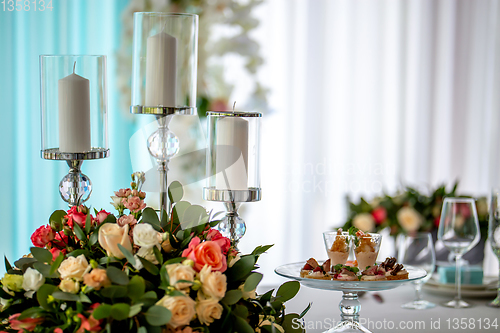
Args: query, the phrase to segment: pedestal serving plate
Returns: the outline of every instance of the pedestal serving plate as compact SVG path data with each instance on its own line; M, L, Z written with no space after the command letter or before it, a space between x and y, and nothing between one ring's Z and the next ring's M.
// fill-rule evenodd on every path
M305 263L294 263L282 265L276 268L275 272L279 275L286 278L297 280L304 286L317 289L326 290L339 291L343 292L343 297L339 305L341 316L341 321L337 326L323 333L346 332L361 332L372 333L359 323L359 314L361 307L358 297L358 292L363 291L379 291L393 289L407 283L424 278L426 275L426 271L415 267L405 266L405 268L409 273L409 278L404 280L380 281L347 281L323 280L304 278L300 278L300 271Z

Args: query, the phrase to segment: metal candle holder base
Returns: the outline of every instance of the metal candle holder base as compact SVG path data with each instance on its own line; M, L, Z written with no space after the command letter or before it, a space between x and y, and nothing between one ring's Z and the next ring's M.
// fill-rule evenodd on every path
M87 152L70 153L60 152L58 148L42 150L41 154L43 159L54 160L65 160L70 168L68 174L63 177L59 184L59 192L62 198L70 207L77 206L88 200L92 192L92 183L89 178L89 177L81 173L81 167L84 160L89 160L109 157L109 149L101 148L93 148Z
M222 235L230 239L232 244L236 247L238 243L245 233L246 231L246 226L245 222L238 214L238 210L243 202L251 202L260 201L261 197L261 188L250 188L247 190L221 190L214 188L204 188L203 195L204 200L224 202L225 207L227 212L226 215L217 226Z

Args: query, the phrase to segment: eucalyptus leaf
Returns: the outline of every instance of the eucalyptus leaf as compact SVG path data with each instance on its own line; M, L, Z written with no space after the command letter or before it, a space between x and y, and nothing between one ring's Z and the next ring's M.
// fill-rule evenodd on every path
M144 279L140 276L138 275L134 275L130 280L127 286L128 291L127 296L133 301L135 301L139 299L144 295L146 287L145 288L145 283Z
M158 275L159 274L159 270L158 267L149 261L139 256L138 257L139 259L143 265L146 270L150 273L154 275Z
M80 296L76 294L73 294L65 292L60 291L56 291L52 293L52 296L56 299L66 301L80 301Z
M35 318L42 317L45 313L46 312L43 308L39 307L33 307L25 310L24 310L18 318L15 319L20 320L22 320L28 318Z
M63 260L64 260L65 255L61 252L54 262L55 263L52 263L49 273L51 275L55 274Z
M208 216L208 214L205 209L205 208L199 205L192 205L186 209L183 216L181 220L181 228L184 230L192 228L197 226L201 224L203 219Z
M128 318L129 317L130 309L130 305L125 303L117 303L111 306L110 316L114 319L117 320L124 320Z
M172 211L173 224L176 225L180 224L183 218L185 212L191 205L189 202L185 201L179 201L173 206Z
M243 288L245 292L249 292L255 290L258 285L262 279L263 277L264 276L260 273L253 272L255 273L250 274L246 280Z
M111 313L111 305L104 303L102 303L94 310L92 314L95 319L99 320L104 319L109 317Z
M161 252L157 246L154 246L153 249L154 254L156 259L160 264L163 263L163 254L162 256Z
M54 291L58 290L57 286L48 284L43 284L38 290L36 294L39 305L46 310L51 311L52 307L47 303L48 296L51 295Z
M55 210L51 215L49 219L49 223L52 229L56 230L54 231L58 231L62 230L63 226L63 221L64 217L68 214L63 210Z
M235 290L231 290L227 291L224 297L221 301L223 303L227 305L231 305L236 303L241 299L243 294L242 294L241 290L237 289L233 289Z
M26 267L33 267L33 264L37 262L38 261L34 258L20 258L20 259L14 262L15 267L16 267L24 271L28 268Z
M238 316L234 316L234 327L236 332L241 333L254 333L254 329L250 326L248 322L242 318ZM286 332L288 333L288 331L284 331Z
M40 262L42 262L50 264L52 261L53 257L50 251L46 249L37 247L31 247L30 250L34 258Z
M258 246L253 250L252 255L256 255L259 256L264 253L272 247L275 245L273 243L272 245Z
M74 223L73 228L73 230L77 238L81 241L86 241L87 239L86 234L84 232L77 223Z
M149 324L153 326L160 326L165 325L170 321L172 314L168 309L162 306L155 305L151 307L150 307L146 313L145 314L146 319Z
M156 212L155 210L149 207L148 207L143 210L142 215L142 222L150 224L157 231L161 231L161 225Z
M184 194L183 187L181 183L177 181L174 181L169 185L168 190L168 195L171 203L175 203L180 201L182 198Z
M247 319L249 312L248 308L244 305L236 304L232 312L234 314L244 319Z
M130 311L128 317L131 318L135 316L141 312L143 304L141 303L137 304L135 304L130 307Z
M288 281L283 284L279 287L277 292L276 294L277 300L280 296L279 300L283 303L293 298L298 292L300 288L300 283L297 281Z
M123 286L110 286L102 289L101 290L101 295L107 298L113 299L120 298L127 296L127 292L128 292L127 288Z
M121 285L126 285L129 283L129 279L126 273L116 267L112 266L109 266L106 270L106 274L111 281L112 282Z
M33 267L41 273L44 277L52 278L56 278L59 276L59 272L51 273L51 266L44 263L39 262L35 262L33 265Z
M117 244L118 247L129 263L130 263L134 264L136 260L135 259L133 255L130 251L120 244Z
M251 255L247 255L249 256L244 256L233 265L227 272L227 276L228 282L232 282L239 281L246 277L255 267L255 256Z
M305 331L302 326L298 324L302 322L301 321L298 314L294 313L293 313L285 315L282 325L282 326L285 332L289 333L301 333Z

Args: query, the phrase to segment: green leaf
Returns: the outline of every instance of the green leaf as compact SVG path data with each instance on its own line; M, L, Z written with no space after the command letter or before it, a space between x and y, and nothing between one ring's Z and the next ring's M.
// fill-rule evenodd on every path
M57 272L51 274L51 266L40 262L35 262L33 265L33 267L41 273L44 277L53 278L57 278L59 275L59 273Z
M185 211L183 216L181 220L181 228L184 230L192 228L197 226L201 224L203 219L206 217L208 217L208 213L206 212L205 208L199 205L190 205Z
M149 261L139 256L138 257L139 259L143 265L146 270L150 273L154 275L158 275L159 274L159 270L158 267Z
M160 225L162 229L165 229L169 222L169 217L167 212L163 210L162 210L160 214L161 214L161 220Z
M170 320L172 315L170 311L166 308L161 306L155 305L151 307L150 307L146 313L145 314L146 319L149 324L153 326L159 326L166 325Z
M85 233L88 235L91 229L91 224L92 226L91 219L91 215L89 212L86 217L85 226Z
M43 316L46 311L42 308L40 307L31 307L33 308L29 308L23 311L19 317L16 319L20 320L28 318L37 318Z
M7 272L12 269L12 267L6 256L4 254L4 260L6 272Z
M178 181L174 181L169 185L168 190L168 195L171 203L175 203L179 202L182 198L184 193L182 184Z
M191 205L189 202L185 201L179 201L173 206L172 211L173 216L172 217L174 226L180 224L185 212Z
M102 265L107 265L111 263L114 263L119 262L116 258L112 257L107 257L107 256L99 259L99 264Z
M97 243L98 239L98 233L95 229L94 232L90 235L89 239L89 243L91 246Z
M76 236L79 240L83 241L87 240L87 238L84 232L77 223L74 223L73 228L73 230Z
M153 291L152 290L147 292L142 296L141 297L138 302L143 303L145 308L155 305L158 300L157 294Z
M14 262L15 267L16 267L24 271L27 267L33 267L33 264L38 261L34 258L20 258L20 259Z
M53 258L51 253L49 250L42 248L36 247L32 247L31 246L30 251L35 259L36 259L40 262L48 263L49 264L51 263Z
M135 264L135 260L136 261L133 255L130 251L120 244L117 244L119 249L120 249L122 253L125 257L129 263L134 264Z
M185 260L187 259L183 257L176 257L178 258L174 258L167 260L164 264L164 265L168 265L176 263L180 263L184 261Z
M139 327L137 331L137 333L148 333L148 331L146 327L142 326L143 327Z
M250 274L246 280L244 286L243 290L246 292L254 291L262 279L263 277L264 276L260 273L259 273L253 272L255 273Z
M145 283L144 279L140 276L138 275L134 275L129 282L127 286L128 291L127 295L131 300L135 301L139 299L144 295L145 291Z
M88 257L90 256L90 252L87 250L82 249L78 249L73 251L69 253L68 252L68 256L77 257L82 254L86 257Z
M220 301L227 305L231 305L236 303L241 299L242 295L242 294L241 290L237 289L233 289L235 290L231 290L227 291L224 297L224 298Z
M312 303L309 303L307 307L303 310L299 316L299 318L303 318L305 315L310 309L312 305Z
M108 304L103 303L97 307L93 312L93 317L98 320L104 319L109 317L111 313L111 308L112 306Z
M129 279L126 273L122 271L116 267L112 266L110 266L106 269L106 273L111 282L121 285L126 285L129 283Z
M233 310L232 313L244 319L247 319L249 312L247 307L243 305L237 304Z
M64 260L65 255L61 252L54 262L51 266L49 273L52 275L55 274L63 260Z
M284 331L288 333L290 332L291 333L295 332L300 333L304 332L304 330L301 325L298 324L302 321L300 321L299 315L295 313L293 313L285 315L284 320L281 326L283 327Z
M141 303L133 305L130 307L129 318L131 318L135 316L141 312L143 304Z
M93 303L88 296L82 293L80 293L80 302L85 303Z
M57 286L48 284L43 284L38 290L36 294L39 305L46 310L50 311L52 310L51 306L47 303L47 299L50 294L51 296L54 291L58 290Z
M255 248L251 254L254 255L259 256L264 253L272 247L275 245L273 243L272 245L258 246Z
M238 316L234 316L234 331L240 333L254 333L254 329L250 326L248 322L242 318ZM288 333L289 332L285 330L285 332L287 332Z
M153 249L154 254L156 259L160 264L163 263L163 256L157 246L154 246Z
M127 288L123 286L112 286L104 288L101 291L101 295L107 298L113 299L120 298L127 296L127 292L128 292Z
M52 228L56 231L58 231L62 230L63 226L63 220L65 215L66 217L67 213L63 210L55 210L51 215L49 219L49 223Z
M228 268L227 274L228 282L233 282L238 281L244 278L254 269L255 261L255 256L251 255L247 255L249 256L244 256L239 260L229 269Z
M52 296L56 299L66 301L80 301L80 296L76 294L73 294L65 292L60 291L56 291L52 293Z
M278 300L283 303L293 298L298 292L300 288L300 283L297 281L288 281L283 284L279 287L277 292L276 295L277 298L280 297Z
M112 305L110 313L110 315L113 319L118 320L124 320L128 318L130 311L130 305L129 305L125 303L119 303Z
M155 210L149 207L148 207L143 210L142 215L142 222L150 224L157 231L161 231L161 225L156 212Z

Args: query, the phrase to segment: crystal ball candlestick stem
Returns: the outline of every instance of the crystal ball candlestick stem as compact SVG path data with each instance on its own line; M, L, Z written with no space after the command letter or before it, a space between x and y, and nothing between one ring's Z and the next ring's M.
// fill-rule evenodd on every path
M173 116L169 115L170 116L157 116L158 130L156 131L148 138L147 145L149 153L157 160L158 166L158 170L160 177L160 206L163 211L170 212L170 205L167 192L168 186L167 178L168 170L168 165L171 158L176 155L179 150L179 139L174 133L169 130L168 126Z
M239 216L237 212L242 203L236 202L224 202L227 211L226 215L217 226L222 235L230 239L232 244L236 247L240 239L242 238L246 231L246 225L244 220Z
M89 199L92 191L92 184L89 178L85 175L81 173L81 165L83 164L83 160L67 160L67 163L70 168L69 173L65 176L64 176L59 185L59 191L62 199L67 202L70 207L77 206L81 204Z

